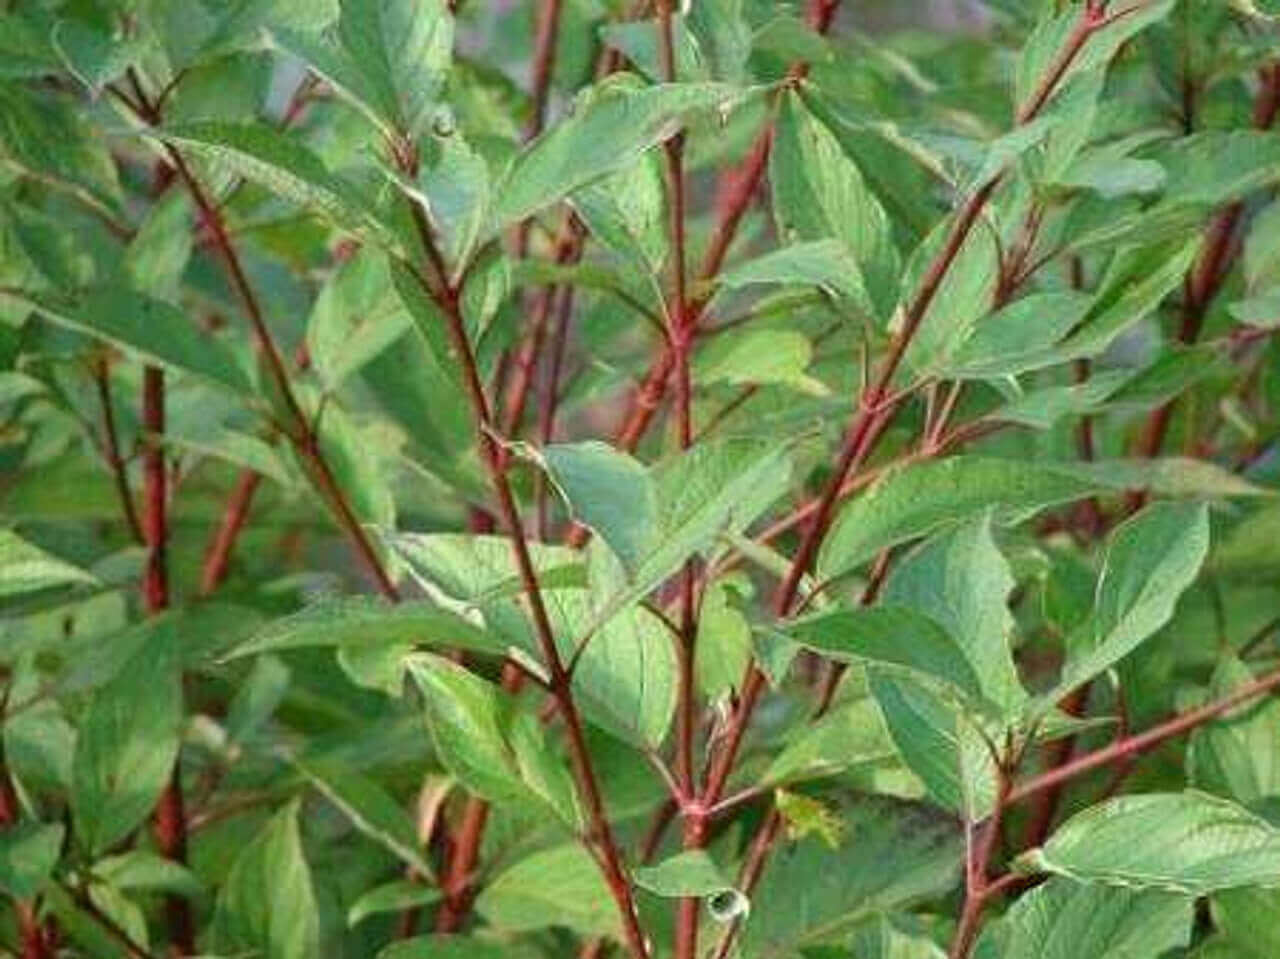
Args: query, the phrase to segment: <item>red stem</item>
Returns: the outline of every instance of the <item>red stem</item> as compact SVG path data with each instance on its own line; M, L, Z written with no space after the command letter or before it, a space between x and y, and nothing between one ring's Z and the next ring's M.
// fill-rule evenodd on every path
M499 513L512 547L518 573L529 605L535 631L548 675L548 687L564 721L575 778L589 820L588 848L594 853L620 912L626 943L636 959L648 959L649 954L630 888L599 787L571 686L571 678L561 660L515 500L506 474L501 448L496 440L490 407L461 310L460 291L447 283L448 274L421 209L414 206L415 223L434 272L434 283L419 275L425 291L435 300L445 317L448 332L461 363L465 384L471 404L482 460L499 504Z
M225 508L221 522L208 551L202 570L200 592L202 596L207 596L214 592L225 578L229 565L231 553L237 538L247 519L254 495L261 481L261 475L249 468L241 472Z
M148 365L144 370L142 406L142 424L145 431L143 461L144 504L143 525L147 557L142 584L143 599L148 614L157 616L169 607L169 596L167 560L167 478L163 444L165 425L165 386L163 369ZM175 762L169 782L161 796L154 813L154 829L157 845L162 855L176 863L186 864L187 841L180 762ZM179 955L194 954L194 925L189 902L182 895L168 894L165 899L171 948Z
M1244 202L1238 201L1219 211L1205 230L1200 254L1186 276L1182 317L1178 332L1178 342L1191 345L1198 340L1209 308L1232 268L1239 247L1234 242L1237 226L1244 213ZM1253 122L1259 131L1269 129L1275 120L1280 101L1280 63L1260 71L1260 86L1254 104ZM1165 442L1176 400L1171 399L1150 414L1140 445L1141 454L1148 457L1158 456ZM1145 491L1135 491L1129 498L1130 511L1135 511L1146 502Z
M1055 769L1051 769L1012 789L1008 802L1015 803L1051 788L1083 774L1120 760L1136 756L1152 749L1169 739L1183 734L1241 704L1280 687L1280 670L1275 670L1248 683L1220 699L1180 714L1142 733L1123 738L1107 746L1081 756Z
M982 831L982 836L976 848L970 844L966 850L966 891L965 902L949 954L949 959L967 959L980 928L982 913L996 886L987 879L992 858L1000 837L1004 813L1010 797L1010 780L1005 770L997 770L997 791L992 812Z

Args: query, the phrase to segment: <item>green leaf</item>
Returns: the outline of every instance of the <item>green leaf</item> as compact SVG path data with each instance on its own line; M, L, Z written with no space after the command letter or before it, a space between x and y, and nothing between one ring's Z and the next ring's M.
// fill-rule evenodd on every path
M932 298L903 357L910 369L923 376L948 363L970 337L981 319L989 313L994 304L999 268L999 252L993 227L980 219L967 233ZM903 321L907 304L916 296L927 271L941 254L953 230L952 218L946 217L921 242L907 264L901 286L904 295L890 327L896 329Z
M828 942L873 913L901 907L940 894L952 886L957 878L960 849L954 828L914 808L877 799L844 806L841 811L846 821L843 842L837 850L814 838L778 847L768 861L753 899L758 905L743 925L741 944L743 954L758 959L784 959L813 944ZM763 908L763 904L788 902L789 908Z
M1230 954L1241 959L1270 959L1280 947L1280 890L1254 887L1218 891L1211 899L1214 924L1223 934L1228 942L1240 951Z
M193 242L191 213L184 193L173 191L154 206L129 244L124 263L132 287L142 294L177 305L182 277L190 258Z
M1154 503L1116 529L1110 540L1098 582L1093 615L1080 640L1068 644L1072 653L1054 693L1044 699L1054 700L1113 665L1168 622L1180 595L1195 580L1209 547L1208 509L1203 503Z
M863 697L836 707L816 722L804 724L776 756L760 777L763 784L782 784L808 779L834 775L848 768L891 761L897 757L896 748L888 733L876 702L871 697Z
M662 619L643 607L631 606L601 621L595 601L603 597L595 590L544 590L543 597L556 634L562 660L570 662L582 637L591 636L577 663L573 677L573 690L585 715L602 728L627 741L655 749L662 745L676 706L678 666L671 637ZM541 651L531 642L528 651L537 656Z
M1197 788L1230 798L1255 808L1265 799L1280 795L1280 762L1273 747L1280 739L1280 702L1273 697L1264 697L1225 714L1195 730L1188 745L1187 762L1188 779ZM1254 680L1254 674L1236 658L1223 659L1215 671L1209 694L1215 700Z
M872 918L858 926L853 935L851 943L852 953L858 959L945 959L945 952L926 936L899 928L888 915L880 915Z
M1054 833L1042 848L1032 850L1021 859L1026 869L1056 873L1081 881L1137 888L1158 888L1195 896L1242 886L1280 884L1280 831L1235 803L1195 791L1128 795L1108 800L1073 816Z
M1029 511L1087 496L1093 485L1054 465L962 456L893 471L840 510L820 552L817 567L820 578L829 579L846 574L884 548L931 531L948 522L964 519L997 506Z
M806 108L802 99L794 93L786 94L776 123L770 161L773 210L779 237L786 243L835 239L856 265L853 277L842 284L867 292L876 317L887 318L896 300L900 258L892 238L889 219L876 196L868 188L856 163L846 154L831 131Z
M475 908L493 926L512 933L562 926L583 935L620 937L620 922L616 904L594 860L579 843L572 843L538 852L518 862L492 880L476 899Z
M235 174L263 186L276 195L299 205L308 211L318 213L341 229L358 233L375 224L369 212L373 202L363 198L353 186L329 171L321 159L302 143L263 124L198 121L157 130L153 135L177 147L218 164Z
M1076 292L1065 291L1029 295L1011 303L981 321L966 340L938 372L943 378L966 379L982 379L1019 374L1053 361L1048 357L1054 346L1083 320L1094 300L1091 296Z
M985 514L934 536L897 566L884 592L883 602L902 606L937 623L961 651L979 682L981 694L999 707L1003 715L1012 716L1027 698L1014 664L1011 650L1015 625L1007 604L1016 583L1008 564L992 537L990 514Z
M421 875L430 879L434 873L422 852L414 824L398 802L377 783L336 761L294 758L293 763L320 793L342 812L359 831L388 849Z
M699 352L693 365L692 375L695 382L702 385L724 382L737 386L757 385L774 383L789 386L809 394L824 395L829 392L823 383L805 373L812 357L812 347L808 339L798 331L777 329L746 330L740 335L718 336Z
M627 571L634 575L646 555L654 548L658 525L657 489L646 468L631 456L600 441L552 445L539 452L539 461L571 508L574 518L596 531L615 553Z
M626 584L597 609L598 623L607 620L614 612L642 598L677 570L689 557L712 546L720 536L740 531L779 497L790 477L790 460L785 446L753 439L731 438L701 443L650 470L649 479L655 489L652 501L638 469L622 454L593 443L575 448L574 464L586 467L565 491L571 511L581 516L585 501L599 526L597 530L613 549L617 542L627 555L619 556L628 572ZM647 504L656 502L656 514ZM612 485L623 482L625 476L626 488Z
M713 896L734 888L711 857L705 850L695 849L679 853L653 866L637 866L632 871L632 877L636 885L664 898L701 897Z
M392 286L386 256L365 247L336 271L322 289L312 309L307 328L306 340L309 356L329 391L335 390L351 375L403 336L409 329L411 321L403 303Z
M298 31L276 30L271 34L274 45L302 59L338 93L366 115L386 135L414 141L430 121L442 93L451 59L454 29L453 17L443 0L419 3L412 0L343 0L338 26L330 35L317 36Z
M743 97L740 89L716 84L665 84L649 87L638 86L634 77L616 75L590 88L575 103L569 115L538 138L518 156L497 189L492 228L521 221L603 176L631 165L642 153L675 133L689 114L697 111L729 109Z
M1167 169L1166 195L1180 203L1222 204L1280 180L1280 146L1271 132L1255 130L1232 130L1228 131L1207 131L1171 141L1155 158Z
M91 853L99 853L117 843L147 817L168 782L178 754L182 716L182 691L180 683L180 635L175 617L169 617L149 631L115 677L95 691L79 725L73 768L72 812L77 840Z
M907 767L920 778L931 797L940 804L975 822L985 818L993 806L996 789L995 772L990 749L977 724L979 717L910 677L875 669L869 671L870 686L890 735Z
M253 385L232 351L219 339L199 329L191 317L166 302L151 298L122 286L105 286L89 290L76 300L53 295L4 293L0 297L10 297L38 311L51 322L84 333L133 352L149 362L167 367L177 372L193 374L244 397L254 394Z
M1079 883L1063 878L1054 878L1021 896L1001 920L1002 959L1072 959L1086 955L1093 959L1155 959L1178 947L1187 946L1191 934L1193 902L1185 896L1154 890L1138 891Z
M138 60L145 52L143 44L137 35L130 37L110 34L78 19L61 19L54 24L49 40L51 46L67 69L96 95L105 85L121 76L126 68Z
M441 934L417 937L393 943L377 953L377 959L507 959L513 954L508 944L480 940L467 936Z
M17 900L29 900L39 891L52 872L60 857L65 828L61 823L45 824L34 822L27 822L9 826L0 835L0 888Z
M318 646L390 646L423 644L462 648L499 655L506 651L503 643L464 618L429 601L409 600L394 604L370 596L352 596L325 600L267 624L224 656L228 660L269 652Z
M859 266L841 243L836 240L826 239L809 242L798 242L767 253L723 271L717 278L718 284L730 289L770 284L814 286L832 296L849 298L860 305L869 303L868 296Z
M586 225L592 237L647 273L659 274L666 258L669 237L663 164L660 154L651 152L643 155L630 166L607 176L575 192L569 201Z
M351 906L347 914L347 925L352 928L369 916L420 908L433 904L441 898L441 892L438 888L409 880L393 880L375 887L361 895Z
M962 693L977 698L982 696L980 683L963 651L950 634L931 619L906 606L879 605L872 607L834 608L787 623L778 629L787 637L830 658L847 663L873 664L880 667L903 669L921 679L953 687Z
M92 864L93 875L118 890L127 891L132 889L170 892L189 897L197 896L205 892L205 886L193 872L182 864L145 850L132 850L125 853L105 857Z
M272 818L238 855L218 896L213 923L213 939L219 949L230 951L248 950L267 959L308 959L321 954L318 910L298 829L299 800L294 800Z
M115 215L119 214L123 201L117 171L105 142L65 99L35 96L28 87L16 82L0 82L0 157L30 176L49 181L86 199L91 205Z
M495 803L521 803L537 797L568 824L580 821L573 784L568 769L546 744L544 731L534 715L519 709L514 698L455 663L429 654L417 654L408 661L409 671L422 690L426 720L440 761L470 790Z
M1093 30L1085 39L1076 55L1066 62L1065 67L1060 73L1055 70L1058 55L1068 46L1070 36L1083 16L1082 8L1072 5L1056 16L1051 12L1056 8L1044 8L1050 13L1041 22L1025 45L1017 67L1015 101L1021 111L1027 109L1046 78L1057 78L1056 89L1060 91L1067 80L1079 74L1105 69L1120 48L1132 38L1152 24L1164 19L1174 7L1174 0L1153 0L1143 3L1135 3L1127 15L1110 17L1106 25Z
M75 585L95 585L100 581L90 573L60 559L21 538L11 530L0 528L0 597L8 597L60 586Z

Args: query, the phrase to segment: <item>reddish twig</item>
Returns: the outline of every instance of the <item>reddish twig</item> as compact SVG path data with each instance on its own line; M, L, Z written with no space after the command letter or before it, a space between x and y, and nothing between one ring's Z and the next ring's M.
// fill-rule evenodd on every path
M1009 798L1010 803L1015 803L1091 771L1108 765L1118 760L1139 755L1152 749L1166 741L1189 731L1241 704L1280 687L1280 670L1275 670L1246 684L1220 699L1177 715L1145 732L1122 738L1107 746L1078 757L1057 768L1049 770L1013 788Z
M432 278L417 274L425 292L434 300L444 315L447 331L461 363L464 383L470 402L483 464L499 504L499 515L509 539L548 676L547 687L557 705L565 725L574 775L591 827L586 842L596 858L620 912L626 944L637 959L647 959L649 954L630 888L599 787L572 689L570 676L561 660L514 496L507 477L502 451L495 437L495 425L461 308L461 289L448 284L449 275L422 210L415 206L413 212L418 232L431 265Z
M225 578L235 542L247 519L254 495L262 479L260 474L247 468L241 472L223 513L222 519L211 543L202 568L200 592L204 597L213 593Z
M1235 239L1245 208L1243 201L1237 201L1217 213L1205 230L1199 255L1185 277L1182 313L1177 338L1181 344L1192 344L1198 340L1210 306L1230 273L1239 249ZM1280 63L1261 70L1259 91L1255 99L1253 121L1258 130L1268 130L1274 123L1280 102ZM1159 455L1166 439L1176 401L1172 398L1149 415L1139 448L1142 455L1152 457ZM1129 511L1135 511L1146 502L1146 491L1135 491L1129 498Z

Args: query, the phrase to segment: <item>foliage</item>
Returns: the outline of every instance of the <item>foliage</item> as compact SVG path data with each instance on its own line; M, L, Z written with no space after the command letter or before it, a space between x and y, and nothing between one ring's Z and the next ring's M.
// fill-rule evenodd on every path
M965 4L622 0L16 0L0 16L0 952L32 958L203 955L211 957L917 959L1265 957L1280 949L1280 537L1280 198L1280 47L1275 4L1237 0L987 0ZM970 11L965 31L934 22L942 6Z

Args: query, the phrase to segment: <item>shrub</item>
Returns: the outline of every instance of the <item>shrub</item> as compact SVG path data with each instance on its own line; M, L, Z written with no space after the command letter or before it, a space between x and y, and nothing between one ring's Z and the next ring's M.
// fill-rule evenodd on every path
M1267 10L1244 0L987 0L965 33L877 28L872 6L742 0L458 3L442 0L20 1L0 19L0 319L2 698L0 884L10 904L0 935L14 956L593 957L1259 959L1280 954L1280 741L1276 473L1280 237L1277 32Z

